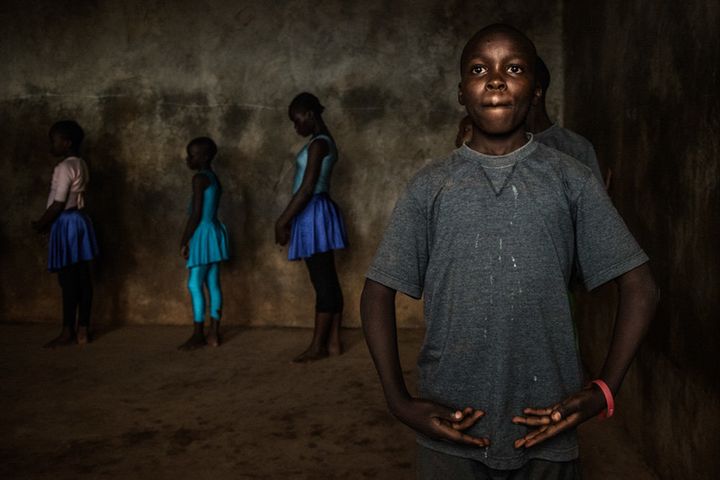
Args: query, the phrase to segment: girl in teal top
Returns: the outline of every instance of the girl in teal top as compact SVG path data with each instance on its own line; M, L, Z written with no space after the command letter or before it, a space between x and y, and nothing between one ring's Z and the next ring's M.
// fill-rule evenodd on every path
M309 139L308 143L301 149L296 158L296 172L292 191L293 195L288 205L277 221L275 230L276 242L283 245L289 242L288 255L289 260L304 260L308 269L310 278L316 293L315 304L315 326L313 338L308 349L293 360L297 362L308 362L323 358L331 354L341 354L340 329L343 306L343 296L335 267L333 251L347 246L345 228L340 211L329 195L331 173L338 156L336 145L322 117L323 107L314 95L302 92L290 103L288 114L298 134Z
M185 350L190 350L206 345L219 346L220 342L219 326L222 310L222 294L220 284L219 263L228 259L228 240L226 228L217 218L217 211L222 189L218 179L211 167L211 162L217 152L217 148L213 140L207 137L199 137L191 141L187 147L187 164L190 169L198 171L193 178L193 196L190 215L181 242L181 254L187 261L186 265L189 270L188 288L192 299L194 318L194 334L178 348ZM205 299L203 287L207 289L209 298L211 323L207 338L204 334Z

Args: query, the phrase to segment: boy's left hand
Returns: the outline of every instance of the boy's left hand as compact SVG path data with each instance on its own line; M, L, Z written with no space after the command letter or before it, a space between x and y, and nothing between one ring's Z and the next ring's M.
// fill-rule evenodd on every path
M523 412L525 416L513 416L512 423L539 428L530 432L522 438L518 439L514 442L515 448L528 448L555 436L568 429L572 428L597 415L606 408L605 399L601 391L597 388L590 386L572 395L560 403L548 408L525 408Z

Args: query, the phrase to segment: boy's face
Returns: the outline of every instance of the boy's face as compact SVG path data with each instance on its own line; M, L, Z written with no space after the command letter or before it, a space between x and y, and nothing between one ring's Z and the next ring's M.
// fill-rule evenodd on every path
M72 145L72 141L67 138L59 133L51 131L49 135L50 147L50 152L52 156L58 157L62 157L67 155L70 153Z
M530 106L541 94L540 88L536 85L532 69L535 61L534 52L520 39L507 32L493 32L480 37L472 44L467 47L465 57L461 66L461 81L459 85L458 98L460 104L464 105L477 128L482 132L491 135L500 135L512 133L523 125Z

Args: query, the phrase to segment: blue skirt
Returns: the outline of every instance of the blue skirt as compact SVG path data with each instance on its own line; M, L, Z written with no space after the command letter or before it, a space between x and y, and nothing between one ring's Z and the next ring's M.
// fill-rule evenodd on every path
M62 212L52 225L50 234L48 258L48 269L52 272L57 271L67 266L84 261L89 261L97 257L99 252L95 232L91 220L83 211L76 209L69 209Z
M304 209L292 220L288 256L288 260L297 260L309 257L316 253L326 252L332 250L346 248L348 242L345 228L339 208L330 198L327 193L320 193L314 195Z
M189 250L189 256L186 264L187 268L229 260L228 237L226 228L222 223L217 220L204 220L199 223L188 244Z

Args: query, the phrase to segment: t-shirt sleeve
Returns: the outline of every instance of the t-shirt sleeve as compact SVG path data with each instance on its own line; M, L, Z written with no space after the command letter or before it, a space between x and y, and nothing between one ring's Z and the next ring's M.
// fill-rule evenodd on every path
M411 185L401 197L396 204L385 232L372 263L366 275L370 279L418 300L422 295L428 259L427 217L424 209L416 199Z
M73 181L71 169L65 163L61 163L55 167L53 175L53 183L55 187L55 192L53 200L59 202L67 202L72 182Z
M600 182L588 178L578 198L576 206L576 252L578 269L587 290L591 290L647 262L648 257L635 240L604 190Z

